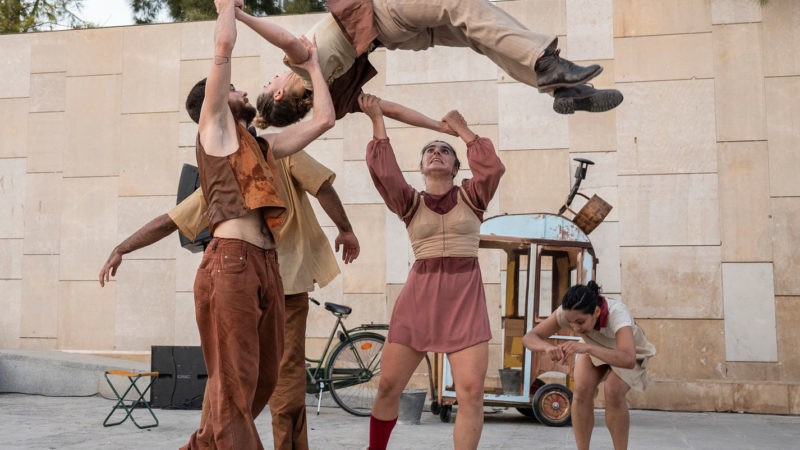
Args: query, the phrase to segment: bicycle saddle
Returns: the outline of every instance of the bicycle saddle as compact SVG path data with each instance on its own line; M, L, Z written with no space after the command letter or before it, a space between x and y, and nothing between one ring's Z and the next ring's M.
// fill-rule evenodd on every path
M352 308L347 306L337 304L328 302L325 302L325 309L334 313L339 314L348 315L352 312Z

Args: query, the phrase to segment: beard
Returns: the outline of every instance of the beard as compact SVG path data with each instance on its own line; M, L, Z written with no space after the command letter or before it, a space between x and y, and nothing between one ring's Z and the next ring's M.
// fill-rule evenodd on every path
M248 103L242 103L230 105L232 114L237 121L243 121L249 126L255 117L256 115L256 108Z

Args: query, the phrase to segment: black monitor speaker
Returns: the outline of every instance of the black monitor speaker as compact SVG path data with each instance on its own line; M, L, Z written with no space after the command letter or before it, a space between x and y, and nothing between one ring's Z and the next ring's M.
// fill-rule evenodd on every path
M199 171L196 166L185 163L182 168L177 193L177 203L181 202L200 187ZM211 239L211 235L209 230L205 227L193 241L179 232L180 243L182 247L194 253L203 252Z
M201 409L208 375L200 346L151 346L151 370L159 373L151 388L151 407L167 409Z

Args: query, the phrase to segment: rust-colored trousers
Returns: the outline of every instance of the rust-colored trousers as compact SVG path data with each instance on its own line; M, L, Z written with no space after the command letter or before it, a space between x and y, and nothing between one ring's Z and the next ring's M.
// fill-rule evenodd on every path
M242 450L264 449L253 421L266 405L276 385L279 365L283 351L284 315L284 299L276 252L272 250L265 250L241 240L214 238L207 248L197 273L194 287L196 316L208 377L205 396L207 400L208 412L200 427L192 435L186 448L197 449L217 448Z
M284 351L280 366L278 381L274 392L269 401L269 407L272 418L273 437L275 450L309 450L308 441L305 399L306 387L305 364L305 340L306 324L309 308L308 293L301 293L285 296L285 328Z

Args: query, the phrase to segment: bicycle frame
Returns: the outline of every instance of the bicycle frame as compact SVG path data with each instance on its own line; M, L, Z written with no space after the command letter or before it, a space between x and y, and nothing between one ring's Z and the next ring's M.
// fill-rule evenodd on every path
M306 392L310 394L317 394L329 390L329 384L336 381L330 376L326 363L329 353L331 353L334 336L338 334L340 342L347 342L352 334L364 331L384 331L388 330L388 324L365 324L349 329L344 326L342 314L333 313L337 319L324 347L322 355L317 359L305 356L306 366L306 377L307 381Z

